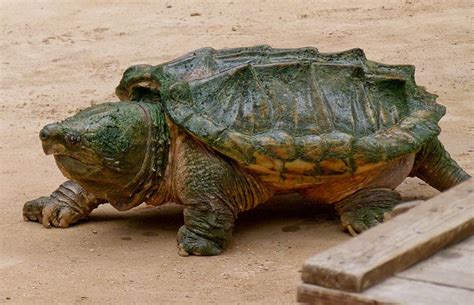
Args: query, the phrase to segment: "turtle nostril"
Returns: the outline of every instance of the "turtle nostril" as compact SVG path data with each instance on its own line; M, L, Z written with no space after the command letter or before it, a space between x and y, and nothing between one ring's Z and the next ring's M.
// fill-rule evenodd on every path
M44 126L40 132L39 135L40 139L43 141L47 140L53 136L54 136L56 129L56 124L49 124L45 126Z
M49 136L49 133L46 127L42 129L39 134L40 139L43 141L47 140Z

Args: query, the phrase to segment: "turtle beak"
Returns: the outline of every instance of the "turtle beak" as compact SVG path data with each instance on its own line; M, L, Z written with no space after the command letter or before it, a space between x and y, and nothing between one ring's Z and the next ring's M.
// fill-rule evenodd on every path
M53 123L54 124L49 124L43 127L39 134L40 139L42 142L43 150L46 155L55 154L59 154L65 151L65 147L62 143L63 137L60 131L59 124Z

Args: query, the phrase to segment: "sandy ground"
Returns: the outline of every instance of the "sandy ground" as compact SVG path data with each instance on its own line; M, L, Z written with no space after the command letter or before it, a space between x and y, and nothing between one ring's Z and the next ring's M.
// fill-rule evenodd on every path
M46 229L35 223L22 221L21 210L25 201L50 193L63 179L52 158L44 156L37 134L43 124L68 117L78 109L100 102L117 100L113 93L124 69L133 64L142 63L154 64L172 59L196 48L211 46L217 48L267 44L277 47L315 46L325 53L357 47L364 48L369 59L389 63L409 63L417 66L416 81L440 96L438 101L447 106L447 115L443 118L441 139L452 154L467 171L474 173L474 84L473 9L471 1L370 1L272 2L162 2L157 4L57 3L23 3L1 2L1 47L0 166L1 204L0 303L55 303L254 304L279 304L294 303L302 262L311 255L348 239L331 210L306 204L297 198L281 198L242 215L238 221L234 239L225 253L217 257L179 257L176 250L175 234L182 222L181 207L170 205L154 208L142 206L128 212L119 212L106 205L93 213L89 221L67 229ZM399 188L406 199L430 197L438 193L419 180L409 179Z

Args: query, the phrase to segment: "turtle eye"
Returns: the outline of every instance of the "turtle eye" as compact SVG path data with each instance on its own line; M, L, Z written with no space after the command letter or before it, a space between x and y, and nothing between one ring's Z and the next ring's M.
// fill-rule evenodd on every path
M76 134L67 134L65 137L66 143L71 144L69 145L74 145L79 143L80 141L80 136Z

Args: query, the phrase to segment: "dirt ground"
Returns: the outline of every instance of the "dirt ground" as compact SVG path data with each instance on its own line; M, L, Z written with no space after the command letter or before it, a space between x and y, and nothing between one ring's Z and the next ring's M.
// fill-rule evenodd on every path
M0 170L1 200L0 303L57 303L250 304L290 304L296 302L296 287L300 280L299 270L307 257L350 238L339 229L338 220L329 208L310 205L295 197L282 197L240 216L232 242L225 253L216 257L181 257L177 255L175 235L182 222L181 207L170 205L154 208L142 206L127 212L119 212L108 206L103 206L93 213L89 221L67 229L46 229L36 223L23 221L21 213L25 201L50 193L64 180L51 157L44 156L37 133L45 123L60 120L91 104L118 100L113 93L123 71L132 64L144 63L155 64L172 59L194 49L206 46L218 48L269 44L275 47L317 46L322 52L334 52L356 47L363 47L369 59L386 63L407 63L417 65L416 82L439 96L439 102L447 106L447 113L441 122L443 131L440 138L451 153L468 172L474 173L474 49L473 28L474 10L471 1L369 1L249 1L215 2L171 1L152 4L134 3L109 4L104 1L76 3L33 3L1 2L1 43ZM405 199L428 198L438 193L419 180L409 179L399 187Z

